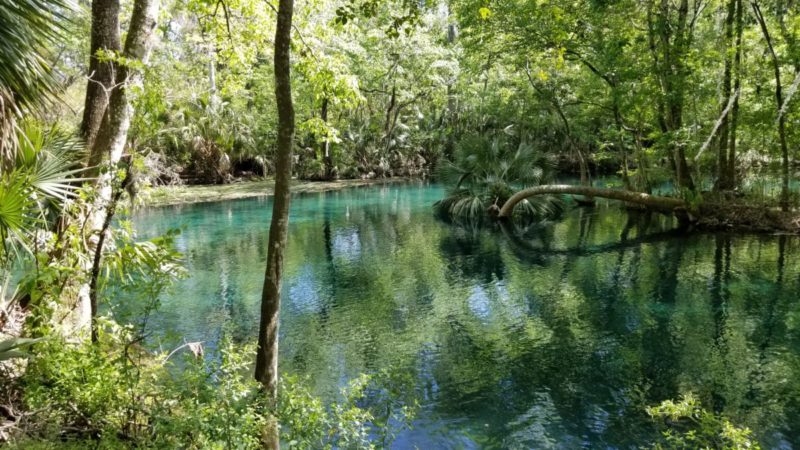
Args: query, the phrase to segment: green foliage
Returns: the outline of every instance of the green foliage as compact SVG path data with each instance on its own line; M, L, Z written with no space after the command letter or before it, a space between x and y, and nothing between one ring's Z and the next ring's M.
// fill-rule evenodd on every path
M57 127L46 128L41 124L32 120L26 120L21 125L18 132L18 148L11 166L0 173L0 264L6 264L11 252L23 249L30 253L34 250L31 247L37 230L46 229L55 212L61 209L66 201L77 196L78 183L86 179L77 177L84 169L78 166L82 154L79 142Z
M29 355L24 350L39 341L38 339L20 338L11 338L0 341L0 362L18 358L23 358Z
M21 381L26 405L34 413L27 429L27 436L33 440L50 440L64 430L72 430L67 440L77 443L92 437L109 446L160 448L256 448L265 419L262 413L261 396L254 381L246 375L245 359L250 359L246 348L235 352L231 346L224 347L218 362L190 356L181 367L173 365L165 354L150 356L130 340L132 329L114 327L105 331L101 338L102 345L77 345L53 341L38 346Z
M662 433L664 439L653 446L658 449L718 449L722 450L759 449L758 443L752 439L752 432L747 428L740 428L735 426L727 419L707 411L702 408L698 400L691 394L687 394L677 402L668 399L659 405L647 408L647 413L665 429Z
M38 344L20 382L27 409L31 411L25 427L25 434L12 441L12 447L45 446L47 442L63 439L65 445L79 446L91 441L103 448L259 448L261 435L270 420L269 407L259 385L249 374L254 347L223 343L217 359L204 357L199 343L183 346L190 349L182 363L174 363L176 353L151 355L136 345L132 328L117 326L109 323L101 337L101 345L79 345L53 340ZM281 425L281 438L287 448L351 449L374 448L371 435L373 415L361 406L371 382L367 375L357 378L341 391L341 401L329 406L313 395L297 377L284 376L281 382L279 403L275 414Z
M65 33L71 22L71 13L75 6L72 0L24 0L0 3L0 42L4 42L0 49L0 168L7 168L13 157L16 144L13 119L21 117L23 112L42 107L50 94L56 93L58 83L54 75L49 60L49 50Z
M438 168L438 179L450 188L448 196L436 204L437 210L451 217L474 220L485 216L490 207L500 208L515 191L529 186L541 184L552 176L552 165L545 155L524 140L519 143L504 133L490 138L483 136L470 136L460 142L452 162L445 162ZM527 202L521 202L515 213L530 217L550 215L560 211L556 198L540 197Z
M347 388L342 389L341 394L342 401L330 407L324 405L322 401L306 390L298 378L293 376L282 376L279 394L278 418L280 417L282 438L287 442L289 448L309 448L322 449L345 448L374 448L370 441L368 423L373 420L372 414L367 410L360 408L357 404L362 398L370 379L363 375L350 382Z

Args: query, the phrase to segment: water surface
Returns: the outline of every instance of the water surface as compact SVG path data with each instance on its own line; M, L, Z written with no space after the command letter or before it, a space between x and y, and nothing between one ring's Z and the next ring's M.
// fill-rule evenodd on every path
M698 234L683 238L669 232L673 223L663 217L629 214L615 205L601 202L594 209L571 208L561 220L522 230L474 230L446 224L434 219L430 205L444 194L440 186L419 184L393 184L293 197L280 329L282 370L308 376L318 394L333 398L339 387L358 374L389 371L387 390L397 399L394 406L417 401L420 405L413 429L400 432L393 448L634 448L656 433L642 408L690 391L736 423L752 427L766 447L800 448L800 241L794 237ZM141 237L152 237L175 227L186 227L177 240L192 275L167 296L151 324L154 345L172 346L182 341L202 341L212 354L226 333L243 342L256 339L271 201L263 198L150 209L139 212L134 218Z

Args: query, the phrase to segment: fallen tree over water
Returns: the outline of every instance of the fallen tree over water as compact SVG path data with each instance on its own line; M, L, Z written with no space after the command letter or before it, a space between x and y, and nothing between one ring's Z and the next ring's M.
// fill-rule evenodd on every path
M684 200L676 197L658 196L628 190L572 185L541 185L521 190L511 196L496 213L499 218L510 218L516 205L530 197L541 195L579 195L589 197L617 200L646 209L676 216L683 226L691 226L706 229L725 229L739 231L764 232L781 232L800 233L800 215L793 212L784 212L766 205L754 205L726 199L722 197L711 197L692 206Z

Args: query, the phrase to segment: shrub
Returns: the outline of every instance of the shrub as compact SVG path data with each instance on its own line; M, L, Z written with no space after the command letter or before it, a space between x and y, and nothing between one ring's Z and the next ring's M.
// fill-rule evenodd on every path
M190 351L181 350L185 358L176 362L172 354L151 355L130 340L133 328L108 325L98 345L69 343L52 339L37 345L25 373L18 383L23 395L25 412L10 443L12 448L55 448L83 448L90 443L96 448L258 448L262 434L274 415L281 425L281 441L285 447L324 449L372 448L373 414L361 405L371 381L369 376L358 377L342 390L340 402L328 405L310 393L298 377L282 376L277 409L271 411L258 383L251 377L250 362L255 350L250 346L238 346L225 342L217 358L203 356L201 347L195 343L185 345Z
M653 418L658 421L663 428L661 441L655 443L654 448L659 449L723 449L727 450L740 449L760 449L758 443L753 440L751 430L734 426L728 419L707 411L701 407L696 398L691 394L686 394L678 403L671 400L664 401L660 405L648 408L647 413Z

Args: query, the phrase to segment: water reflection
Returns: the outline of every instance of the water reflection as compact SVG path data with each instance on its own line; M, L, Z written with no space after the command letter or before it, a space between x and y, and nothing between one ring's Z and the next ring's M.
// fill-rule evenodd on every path
M310 375L319 393L332 396L348 378L389 367L396 374L391 391L402 401L419 400L421 407L414 429L403 431L395 442L396 448L518 448L633 447L654 433L642 407L691 391L716 410L753 429L767 446L800 446L800 263L798 238L779 236L694 235L686 238L674 233L669 219L601 204L591 209L572 209L559 222L494 230L463 229L435 221L429 206L443 194L437 186L393 185L295 197L292 209L281 330L281 359L284 370ZM192 275L164 300L162 309L152 321L154 345L172 346L181 340L203 340L212 352L225 332L242 341L255 339L271 202L256 199L142 211L135 219L142 236L151 236L184 224L179 244L186 253Z

